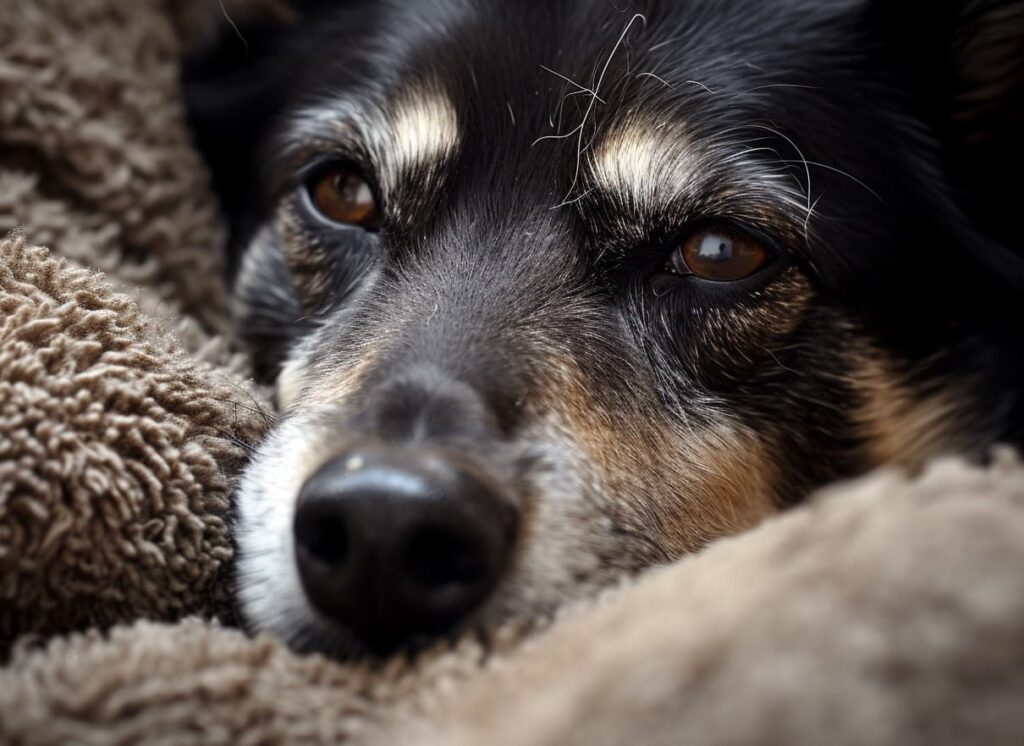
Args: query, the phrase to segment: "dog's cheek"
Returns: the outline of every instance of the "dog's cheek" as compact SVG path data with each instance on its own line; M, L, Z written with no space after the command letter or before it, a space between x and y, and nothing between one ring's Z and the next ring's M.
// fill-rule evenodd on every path
M616 551L632 553L635 537L642 534L657 550L644 547L641 560L656 554L668 560L700 549L714 539L747 530L778 510L775 495L778 469L768 454L770 449L753 433L738 425L725 423L698 427L676 433L671 426L638 419L626 430L632 433L631 443L618 442L610 451L608 438L615 433L588 433L584 442L596 470L594 481L601 485L606 512L626 544Z
M564 372L552 390L546 408L556 416L578 449L584 509L599 517L601 535L612 537L600 550L609 553L616 567L635 569L695 551L712 539L744 530L777 511L776 490L779 471L771 456L772 449L764 437L738 423L726 413L706 406L699 423L682 428L663 412L655 396L637 386L632 392L603 390L600 381L564 360L555 369Z
M794 268L789 268L784 274L752 296L733 303L708 301L684 313L677 314L665 345L672 353L673 364L670 370L657 372L667 379L677 372L704 387L714 390L734 387L736 381L751 380L779 363L772 357L793 338L814 303L814 292L807 278ZM640 330L643 339L649 336Z
M912 470L918 470L929 460L941 454L979 452L984 440L972 431L971 425L978 422L973 412L969 387L952 379L933 380L926 386L912 381L908 373L889 352L877 348L862 340L849 351L851 385L857 396L852 419L864 444L868 463L873 466L896 465Z
M593 500L596 491L588 481L582 453L570 434L554 418L536 423L524 430L524 439L529 438L535 463L521 493L519 535L514 558L506 580L483 613L484 619L544 614L573 599L585 597L613 583L628 570L617 560L626 559L613 552L615 537L603 512Z
M305 230L292 201L286 201L277 209L276 222L281 237L284 255L290 271L295 290L304 312L313 313L325 306L328 300L333 267L331 253L318 239Z
M293 289L291 275L285 260L281 238L275 226L269 223L260 228L246 248L233 285L230 306L234 323L239 335L249 346L252 352L255 371L258 379L266 381L273 380L294 340L304 333L301 307Z
M378 353L374 346L354 340L343 357L328 340L320 339L324 335L313 333L295 346L290 359L285 363L277 380L275 392L277 404L283 411L304 410L338 407L345 407L364 385L375 366ZM330 364L317 364L314 360L330 359Z
M304 362L300 359L295 358L290 360L283 366L277 379L275 391L275 398L279 409L286 410L293 408L300 400L304 386L305 368Z
M696 550L710 541L749 529L777 511L776 495L778 476L777 466L769 455L770 449L755 432L734 424L721 424L682 434L663 434L663 456L651 468L667 486L665 503L656 506L666 551L675 557ZM650 484L648 494L658 495L657 485Z

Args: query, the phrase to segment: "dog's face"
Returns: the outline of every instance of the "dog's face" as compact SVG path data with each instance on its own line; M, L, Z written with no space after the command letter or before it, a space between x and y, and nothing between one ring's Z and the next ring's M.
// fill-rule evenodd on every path
M1006 257L974 231L952 193L940 130L894 53L900 34L873 2L765 0L659 2L624 9L604 0L368 2L313 7L271 57L277 117L269 118L257 188L242 201L247 234L234 299L243 332L258 342L258 356L275 374L283 418L254 457L238 492L240 593L250 624L277 632L297 647L337 652L388 648L447 630L542 613L642 568L697 550L712 539L748 528L825 482L890 462L913 466L941 451L979 452L998 438L1019 435L1018 360L991 314L1007 307L989 268ZM1005 383L998 407L986 395L995 375Z

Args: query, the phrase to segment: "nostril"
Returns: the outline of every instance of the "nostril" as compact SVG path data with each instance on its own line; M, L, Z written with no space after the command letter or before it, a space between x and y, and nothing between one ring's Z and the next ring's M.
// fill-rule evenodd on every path
M486 554L478 543L458 531L439 527L424 527L414 533L408 542L403 562L407 576L414 582L426 589L437 589L454 585L474 585L486 579L489 571Z
M300 516L296 526L296 539L300 547L312 558L328 565L337 566L345 562L348 556L350 545L346 521L340 515L316 511L312 511Z

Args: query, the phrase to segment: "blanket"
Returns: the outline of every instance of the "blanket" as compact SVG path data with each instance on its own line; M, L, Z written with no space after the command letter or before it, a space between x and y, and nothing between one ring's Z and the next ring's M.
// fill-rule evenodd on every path
M538 623L529 620L437 645L412 660L338 663L318 656L296 656L272 638L250 638L235 626L231 587L231 493L240 467L275 418L227 324L222 281L224 231L206 173L189 140L177 79L180 56L221 24L253 14L288 22L288 9L270 0L0 0L0 561L0 744L476 743L1019 743L1024 733L1024 466L1012 452L997 452L987 467L944 459L918 475L884 472L826 490L798 509Z

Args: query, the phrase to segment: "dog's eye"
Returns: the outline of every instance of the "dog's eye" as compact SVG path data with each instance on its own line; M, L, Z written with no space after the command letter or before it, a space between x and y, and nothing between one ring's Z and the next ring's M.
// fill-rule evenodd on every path
M380 223L378 206L371 186L356 169L340 165L334 165L318 172L308 183L307 188L313 205L323 218L336 223L359 226L369 230L378 230Z
M683 245L674 251L666 266L666 270L681 275L690 275L715 282L732 282L750 277L769 263L771 255L762 243L753 237L739 232L716 228L697 231L689 237Z

